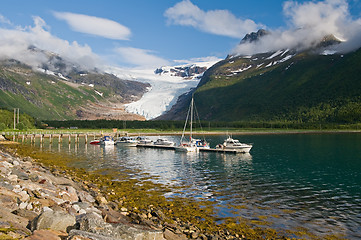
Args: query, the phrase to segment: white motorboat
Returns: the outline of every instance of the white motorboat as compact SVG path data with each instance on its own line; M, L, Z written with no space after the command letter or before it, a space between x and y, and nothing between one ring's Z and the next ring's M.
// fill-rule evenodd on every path
M113 145L114 147L114 141L112 137L110 136L103 136L100 140L100 145L106 146L110 146Z
M140 137L142 136L138 137L137 138L138 144L136 145L153 145L153 141L151 139L144 137Z
M191 141L195 143L197 147L198 148L209 149L210 147L208 143L204 140L200 139L195 139L193 137Z
M136 146L139 142L136 137L122 136L124 137L119 137L115 142L116 145L127 146Z
M176 145L175 142L169 141L168 139L162 138L158 138L153 144L157 146L166 146L171 147Z
M223 144L221 144L217 145L216 148L225 149L235 150L238 152L249 153L251 149L253 146L252 144L240 143L239 140L235 139L234 139L229 136L226 140L225 139Z

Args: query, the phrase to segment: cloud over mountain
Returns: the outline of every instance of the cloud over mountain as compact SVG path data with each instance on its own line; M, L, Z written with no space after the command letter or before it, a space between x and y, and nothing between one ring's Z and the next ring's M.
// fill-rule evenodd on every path
M283 12L287 22L288 29L281 29L271 30L269 34L261 38L257 41L240 44L233 50L233 54L238 54L245 55L271 51L288 48L298 49L302 50L317 45L322 38L328 35L333 35L344 42L338 46L335 50L342 51L350 51L355 49L361 47L360 37L361 31L361 19L352 19L349 12L347 0L327 0L318 2L307 2L299 3L295 1L288 1L283 4Z
M80 45L75 41L71 43L65 40L59 38L51 34L48 27L43 19L37 16L33 18L34 26L22 27L18 26L10 28L0 28L0 59L15 59L36 68L37 67L41 66L41 64L48 61L47 57L43 52L37 51L33 51L31 47L33 46L49 52L53 52L60 55L63 58L72 62L79 63L84 69L92 69L101 65L101 61L99 57L92 52L91 48L87 45Z
M129 40L131 33L130 29L122 25L117 22L107 19L98 17L72 13L68 12L53 12L54 16L59 19L64 20L68 23L73 30L79 32L98 36L111 39L118 40Z
M0 14L0 24L7 27L0 27L0 60L5 59L15 59L31 66L34 68L38 68L47 63L49 59L46 52L54 53L73 63L79 64L81 68L85 70L100 69L105 69L105 61L113 60L117 63L125 64L126 66L147 67L157 67L165 65L170 65L168 61L156 55L153 51L131 47L121 47L113 48L111 53L106 56L100 56L94 53L89 45L82 45L75 41L71 42L62 39L54 35L50 32L50 28L42 18L37 16L33 17L33 26L16 26L4 16ZM54 13L58 18L62 17L68 21L70 25L76 28L81 28L84 24L85 28L81 32L86 32L89 26L94 26L87 33L97 35L107 38L114 38L114 40L125 39L130 36L130 30L124 28L119 24L110 20L87 16L67 13ZM45 51L34 51L34 47L39 50Z
M256 30L262 26L249 19L240 19L235 16L230 12L226 10L219 10L205 11L201 9L197 6L193 4L190 0L183 0L172 7L166 10L164 14L169 24L172 24L186 26L190 26L200 30L204 32L225 36L236 38L240 38L248 33Z

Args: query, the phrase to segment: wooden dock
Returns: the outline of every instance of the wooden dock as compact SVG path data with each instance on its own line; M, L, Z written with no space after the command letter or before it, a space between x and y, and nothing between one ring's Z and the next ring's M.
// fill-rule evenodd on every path
M40 142L41 144L45 142L46 138L51 145L54 141L59 144L63 142L68 142L69 144L72 142L79 143L81 138L84 140L80 141L86 144L90 141L105 135L103 132L91 132L87 133L67 132L56 133L46 132L1 132L0 134L6 136L10 140L23 143L29 141L31 143Z

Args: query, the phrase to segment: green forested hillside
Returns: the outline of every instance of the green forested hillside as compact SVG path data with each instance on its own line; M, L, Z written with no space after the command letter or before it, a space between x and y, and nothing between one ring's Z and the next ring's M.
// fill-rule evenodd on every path
M274 58L270 59L263 55L253 56L252 59L239 57L225 60L217 64L206 72L194 94L194 96L198 111L202 120L241 121L280 121L303 122L324 122L353 123L361 121L361 50L351 53L342 55L338 54L325 56L311 53L294 54L291 58L284 61L278 55L278 60ZM241 69L238 73L233 69Z
M38 119L46 119L61 120L76 119L84 114L84 112L95 115L107 112L107 107L112 105L119 104L126 102L135 97L140 97L145 91L147 85L135 82L121 80L112 75L99 73L85 74L71 74L67 79L62 76L46 74L34 70L27 66L15 61L8 60L0 62L0 108L8 109L19 108L21 112L26 113Z

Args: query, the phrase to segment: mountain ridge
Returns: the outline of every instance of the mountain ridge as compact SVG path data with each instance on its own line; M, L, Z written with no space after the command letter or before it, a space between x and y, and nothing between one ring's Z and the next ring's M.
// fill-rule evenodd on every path
M360 84L361 64L361 50L346 54L329 54L328 47L339 44L339 40L331 36L326 36L317 46L303 51L287 49L247 56L229 56L216 64L205 72L197 87L194 91L179 98L179 101L169 112L157 119L174 119L181 120L192 95L194 96L201 119L205 120L230 121L279 121L312 122L322 121L329 122L351 122L361 120L361 112L358 118L357 106L361 109L361 88Z
M0 107L6 109L19 108L24 112L34 117L47 120L55 119L59 120L74 119L107 119L130 120L144 120L144 117L126 112L124 104L140 99L143 94L148 90L149 84L142 83L128 80L122 80L111 74L103 73L95 69L91 71L78 68L77 65L66 61L59 56L55 54L45 52L34 47L30 50L45 54L49 57L48 61L39 66L30 66L13 59L7 59L0 62Z

